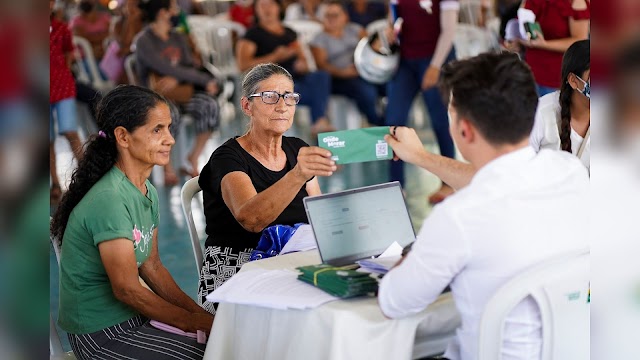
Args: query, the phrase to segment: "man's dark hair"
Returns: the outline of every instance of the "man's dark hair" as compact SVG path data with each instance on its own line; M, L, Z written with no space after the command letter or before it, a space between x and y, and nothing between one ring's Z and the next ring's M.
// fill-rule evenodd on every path
M538 97L534 78L529 66L519 59L515 53L485 53L469 59L452 62L443 67L441 82L441 91L447 101L451 101L459 116L469 120L492 145L516 144L530 135L533 124L538 101Z

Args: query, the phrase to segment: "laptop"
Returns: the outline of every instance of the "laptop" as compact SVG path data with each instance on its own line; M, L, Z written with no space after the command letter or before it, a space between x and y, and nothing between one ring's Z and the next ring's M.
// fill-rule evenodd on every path
M398 181L305 198L303 200L309 222L313 230L322 262L334 266L342 266L353 264L358 260L375 257L381 254L395 241L404 248L415 241L415 235L401 187Z

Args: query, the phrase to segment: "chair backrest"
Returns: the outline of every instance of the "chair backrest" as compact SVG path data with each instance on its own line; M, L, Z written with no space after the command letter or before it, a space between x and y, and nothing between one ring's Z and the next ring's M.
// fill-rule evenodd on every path
M284 21L284 25L290 28L296 32L298 36L298 39L308 65L310 71L317 71L317 65L309 47L309 44L315 36L323 31L323 25L315 21L309 20L288 20Z
M131 54L126 57L124 61L124 65L125 73L126 73L129 84L134 85L139 85L138 79L135 71L135 67L136 59L135 54Z
M82 82L88 83L93 87L101 91L107 91L113 88L114 84L112 82L103 79L93 52L92 46L88 40L79 36L73 36L73 44L76 49L74 52L74 56L76 60L76 67L78 80ZM83 61L87 63L88 71L82 66Z
M195 42L202 55L204 63L209 63L213 65L218 73L213 75L225 77L233 76L238 77L240 74L235 57L234 48L234 36L241 37L245 34L246 30L241 24L231 21L225 20L215 20L193 26L191 30Z
M514 307L526 297L531 296L539 306L542 323L542 360L561 359L590 359L590 319L589 284L589 250L585 249L556 258L535 266L510 280L497 291L487 304L483 313L480 325L478 351L478 360L501 360L501 349L503 341L503 331L504 321Z
M203 252L200 244L200 240L197 231L193 217L192 210L192 201L194 197L201 189L198 182L200 176L196 176L185 183L181 190L181 201L183 212L185 216L188 229L191 240L198 275L203 263Z

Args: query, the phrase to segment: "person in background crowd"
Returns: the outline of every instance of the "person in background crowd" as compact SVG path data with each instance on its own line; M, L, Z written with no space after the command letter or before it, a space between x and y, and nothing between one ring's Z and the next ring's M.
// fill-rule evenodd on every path
M287 21L294 20L310 20L320 22L322 22L323 18L323 14L325 10L325 6L321 0L298 0L298 2L291 3L285 10L285 15L284 19Z
M582 40L576 42L568 48L564 55L562 65L562 80L560 90L543 96L539 100L535 123L530 138L530 143L536 151L544 148L567 151L578 157L586 168L590 169L590 40Z
M347 3L347 10L350 21L358 24L365 28L372 22L378 20L387 18L387 7L383 2L364 0L352 0Z
M576 41L587 39L589 34L590 0L524 0L522 6L533 11L536 16L536 21L540 23L542 32L534 39L522 40L521 44L526 47L526 61L531 67L537 82L539 94L541 96L560 89L562 54Z
M249 28L253 26L255 22L254 13L253 0L236 0L229 10L229 18L233 21L242 24L245 28Z
M284 26L281 20L282 8L280 0L255 0L254 5L255 14L257 21L256 26L249 29L243 38L239 40L236 49L236 57L240 71L245 71L259 64L272 62L281 65L293 76L296 89L301 95L301 105L306 105L310 107L312 124L311 132L313 138L318 133L334 130L326 116L327 104L329 99L331 83L330 75L323 71L310 71L300 43L297 38L296 32Z
M444 355L448 360L477 360L480 321L484 309L495 292L514 277L531 267L552 258L587 249L589 245L589 179L583 165L573 156L562 151L543 150L537 153L529 146L529 134L533 125L538 100L535 82L530 68L513 53L487 54L449 64L443 68L443 85L449 97L449 111L451 118L451 132L461 153L477 171L468 185L435 207L424 223L410 252L381 279L378 300L382 313L391 318L399 318L421 311L434 301L449 285L461 318L461 325ZM528 297L515 305L506 317L500 350L502 358L525 360L540 360L542 351L542 322L539 307L534 299ZM428 162L428 155L414 130L395 126L385 138L397 157L422 167Z
M354 63L354 52L359 40L367 35L364 29L358 24L350 23L345 8L339 0L331 0L325 3L326 8L324 14L324 31L316 36L310 43L311 48L318 68L327 72L332 76L331 92L338 95L342 95L354 100L359 110L366 116L369 123L375 125L382 125L384 121L376 112L377 92L376 87L359 76Z
M136 49L137 69L141 83L162 94L174 103L183 106L185 111L193 117L196 131L196 136L192 149L188 155L185 166L181 171L186 175L194 177L199 174L198 159L213 131L219 125L219 108L215 96L219 91L218 83L214 76L207 72L199 70L200 65L200 57L192 55L192 50L185 35L173 30L171 18L179 13L175 0L151 0L140 3L144 18L149 22L136 41ZM177 179L172 167L165 166L165 183L172 184L177 184ZM178 113L177 108L173 105L172 113ZM178 131L180 125L175 125L174 131ZM180 116L173 115L174 122Z
M294 91L294 79L288 71L279 65L269 63L255 66L245 76L242 83L241 109L249 119L249 128L244 135L230 139L215 150L200 176L199 183L203 193L207 239L205 243L204 262L202 266L198 296L205 309L214 314L215 306L206 300L206 296L220 286L240 269L249 259L251 251L257 246L262 230L272 225L292 225L302 222L308 222L302 199L307 196L320 195L318 176L330 176L337 168L328 150L309 146L301 139L283 135L291 126L300 95Z
M400 36L400 48L401 58L399 67L397 72L387 85L388 104L386 112L386 125L393 126L407 125L409 112L416 94L420 92L427 108L433 129L442 155L451 158L455 157L455 149L449 131L447 111L439 91L436 85L440 76L440 70L443 64L456 58L453 43L458 19L459 3L454 0L438 0L426 2L415 0L398 0L397 13L403 20ZM392 162L390 169L390 181L399 181L404 185L404 164L400 162ZM429 202L433 204L440 202L454 191L445 181L439 190L429 197ZM388 37L394 41L393 31L389 28Z
M75 98L76 94L76 85L70 67L73 57L72 53L73 49L72 36L66 24L56 19L53 14L50 18L50 121L49 141L51 188L51 202L57 202L62 194L61 185L57 174L55 149L56 129L57 123L57 133L63 135L68 141L75 158L80 161L82 157L82 147L78 132L78 122ZM50 0L50 11L53 11L54 1Z
M75 35L85 38L91 43L95 59L98 61L102 58L105 51L104 46L104 41L109 37L111 16L105 12L101 12L96 9L96 0L81 0L78 4L79 13L71 20L69 25Z
M140 0L125 0L121 10L122 14L117 20L113 27L111 36L114 40L110 46L116 47L117 56L122 62L121 66L122 66L120 77L115 81L121 84L130 83L124 70L124 60L128 55L132 54L131 46L136 35L140 33L144 26L142 19L142 13L138 5Z
M171 148L175 142L169 131L171 119L167 100L148 89L130 85L121 85L105 95L98 109L98 125L101 130L87 141L84 155L72 177L71 183L53 217L50 236L61 243L60 266L60 305L58 323L67 333L75 357L84 360L106 357L144 359L202 359L205 346L194 339L155 328L150 320L159 321L187 332L210 331L214 319L180 289L161 261L158 250L159 207L157 189L147 180L155 165L164 165L169 161ZM151 289L141 285L140 276Z

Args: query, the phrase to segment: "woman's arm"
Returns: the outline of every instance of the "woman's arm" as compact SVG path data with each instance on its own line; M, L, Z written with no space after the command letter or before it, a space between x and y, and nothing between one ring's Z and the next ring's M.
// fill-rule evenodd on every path
M257 44L250 40L244 39L240 39L237 44L236 51L236 56L238 67L240 71L245 71L259 64L272 62L277 63L290 58L296 54L297 50L291 47L285 46L278 46L273 52L257 58L255 55L257 48Z
M353 66L346 68L339 68L330 64L327 59L327 54L325 49L321 47L315 46L311 46L311 50L315 61L318 68L327 72L333 77L342 78L351 78L359 75Z
M459 6L458 1L445 1L440 4L441 8L440 16L441 30L436 45L435 51L430 64L424 75L422 82L422 89L425 90L436 85L439 78L441 68L450 53L453 46L453 41L457 26Z
M210 331L213 319L211 315L193 311L175 305L141 285L138 279L138 271L132 240L123 238L101 242L98 246L101 258L111 284L114 296L121 301L148 318L174 326L188 332L204 331L208 333ZM156 288L161 293L167 293L167 285L158 286L164 275L154 276L149 276L149 267L145 270L141 270L144 279L155 292ZM154 233L154 248L156 243L156 233ZM150 256L158 256L155 248L155 254Z
M315 178L307 182L306 186L306 190L309 196L321 195L321 190L317 178Z
M138 32L142 27L140 16L139 14L131 14L124 18L118 20L114 27L114 37L119 44L120 48L118 55L123 57L131 53L131 45L133 41Z
M171 62L162 55L162 49L155 48L146 38L142 37L137 41L136 48L136 52L139 60L150 69L155 72L164 76L171 76L182 82L198 85L205 87L214 78L210 75L191 67L182 66L178 65L174 66ZM187 46L182 47L187 49ZM191 56L187 54L186 56Z
M153 235L153 244L149 258L145 262L139 269L140 275L150 288L158 295L165 300L174 305L193 313L197 313L210 314L198 305L186 294L178 286L171 275L161 262L159 255L157 237L158 229L155 229Z
M251 180L246 173L237 171L231 172L224 176L221 182L222 198L236 220L248 231L257 233L261 231L275 220L293 200L303 186L310 186L313 192L313 185L309 185L308 181L315 176L330 176L336 170L335 162L330 159L330 151L316 147L302 147L299 151L297 165L280 180L262 192L258 193L253 185ZM318 181L314 179L310 181Z
M571 17L567 20L569 21L570 36L566 38L550 40L546 40L543 34L538 33L538 38L523 42L527 47L543 49L550 51L561 52L565 52L574 42L586 39L588 38L590 20L586 19L581 19L577 20ZM586 0L573 0L572 5L573 10L578 11L586 10L588 6Z

